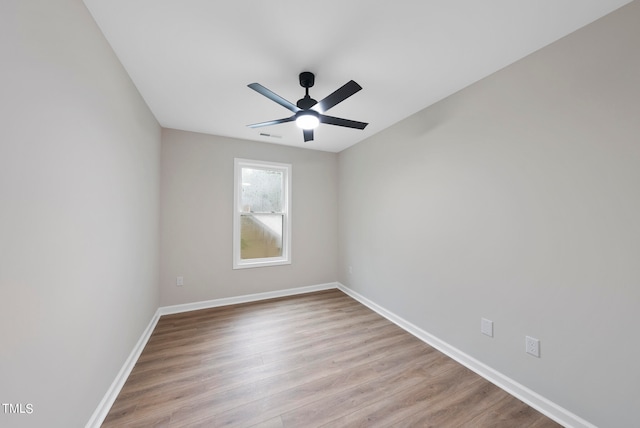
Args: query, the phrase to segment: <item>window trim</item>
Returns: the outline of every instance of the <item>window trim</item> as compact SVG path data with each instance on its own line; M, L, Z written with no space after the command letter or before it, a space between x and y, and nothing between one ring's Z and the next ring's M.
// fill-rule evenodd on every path
M236 158L234 158L234 192L233 215L233 269L240 269L273 266L291 264L291 206L292 168L291 164ZM241 243L240 236L241 218L243 213L241 205L242 201L242 169L246 167L282 171L284 176L283 203L283 207L282 220L283 218L282 256L278 257L274 257L250 259L241 259Z

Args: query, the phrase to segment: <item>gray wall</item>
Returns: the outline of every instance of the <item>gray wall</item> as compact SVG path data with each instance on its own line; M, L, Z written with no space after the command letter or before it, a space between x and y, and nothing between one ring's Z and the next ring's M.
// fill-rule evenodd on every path
M600 427L637 427L636 411L640 406L640 371L638 367L640 310L640 80L640 2L635 2L339 154L339 281L391 311ZM524 353L524 335L540 338L542 356L539 360ZM480 317L495 321L495 338L480 335Z
M164 129L162 133L161 200L161 302L163 306L236 296L334 282L337 276L337 154L174 130ZM292 264L262 268L232 270L233 170L235 157L292 164ZM184 287L176 287L176 276L184 276Z
M159 187L160 128L80 0L2 0L0 6L0 219L0 403L33 404L33 414L8 415L0 408L0 426L77 427L86 424L158 307Z

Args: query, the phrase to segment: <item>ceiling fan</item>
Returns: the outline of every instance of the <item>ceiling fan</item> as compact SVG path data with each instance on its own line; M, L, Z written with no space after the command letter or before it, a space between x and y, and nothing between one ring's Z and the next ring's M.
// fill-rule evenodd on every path
M303 129L304 142L314 140L314 129L321 123L363 130L369 124L325 115L323 113L362 89L355 81L351 80L319 102L309 96L309 88L314 86L315 76L310 72L302 72L299 76L300 85L305 88L305 96L294 104L276 94L258 83L252 83L247 86L293 112L292 116L285 118L247 125L248 127L256 128L295 121L298 126Z

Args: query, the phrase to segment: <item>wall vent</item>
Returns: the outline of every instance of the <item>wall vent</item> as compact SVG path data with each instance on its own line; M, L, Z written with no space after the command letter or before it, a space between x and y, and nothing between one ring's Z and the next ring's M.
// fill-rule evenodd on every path
M260 133L259 135L261 136L273 138L282 138L282 136L273 134L265 133Z

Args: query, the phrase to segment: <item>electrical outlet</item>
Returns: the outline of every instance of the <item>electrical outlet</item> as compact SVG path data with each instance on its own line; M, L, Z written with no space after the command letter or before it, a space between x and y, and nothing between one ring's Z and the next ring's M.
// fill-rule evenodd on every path
M184 280L182 276L178 276L176 280L176 286L180 287L184 285Z
M348 268L349 274L353 274L353 270L352 266L349 266Z
M526 336L525 344L525 348L526 352L527 353L534 356L539 358L540 356L540 342L538 339L530 337L531 336Z
M492 337L493 337L493 321L483 318L481 318L481 333L487 336Z

